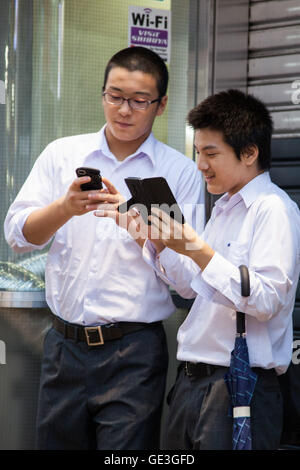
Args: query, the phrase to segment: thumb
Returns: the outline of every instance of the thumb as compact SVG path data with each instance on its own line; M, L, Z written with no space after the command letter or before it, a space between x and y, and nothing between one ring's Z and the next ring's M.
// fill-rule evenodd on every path
M103 177L102 176L102 180L105 185L107 188L109 192L109 193L113 194L117 194L118 192L116 188L114 186L107 178Z

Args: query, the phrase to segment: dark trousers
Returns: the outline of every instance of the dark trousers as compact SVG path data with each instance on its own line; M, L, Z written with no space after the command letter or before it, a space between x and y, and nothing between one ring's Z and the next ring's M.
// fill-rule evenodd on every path
M110 341L101 346L89 347L86 343L64 338L62 334L52 328L45 337L37 421L37 449L92 449L121 450L158 449L159 445L161 413L168 362L168 355L164 327L159 324L126 335L121 339Z
M223 376L229 369L221 366L210 377L187 376L181 366L176 381L168 396L169 406L169 411L165 434L165 448L171 450L228 450L232 449L232 438L233 418L229 416L230 399ZM255 368L258 378L251 404L252 449L257 450L273 450L278 449L281 435L283 411L282 406L282 399L277 376L274 370L267 370Z

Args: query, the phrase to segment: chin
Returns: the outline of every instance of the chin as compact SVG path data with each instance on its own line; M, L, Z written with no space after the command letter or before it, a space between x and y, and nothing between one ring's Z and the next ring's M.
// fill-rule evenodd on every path
M128 141L132 141L136 140L136 137L131 135L129 131L128 133L128 130L124 130L123 132L118 131L114 131L113 134L114 137L118 140L126 142Z
M210 194L215 195L217 195L224 194L224 192L226 191L215 188L211 188L207 186L207 190Z

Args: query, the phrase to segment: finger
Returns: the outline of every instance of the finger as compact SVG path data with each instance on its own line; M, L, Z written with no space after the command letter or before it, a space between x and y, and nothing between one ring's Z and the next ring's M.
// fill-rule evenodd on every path
M114 211L116 211L116 205L108 203L103 203L101 204L97 204L97 210Z
M81 192L81 187L79 187L83 184L91 181L91 178L89 177L79 177L74 180L70 186L70 190L78 191L79 189Z
M161 219L161 215L162 211L158 208L156 207L151 207L151 215L153 215L159 219Z
M149 216L148 217L149 222L150 220L151 226L158 228L161 227L162 221L159 217L159 214L154 214L151 210L151 215Z
M162 210L157 208L153 208L152 210L151 208L151 215L153 215L155 216L157 221L159 221L160 225L163 226L164 225L169 226L169 219L170 219Z
M160 223L159 219L155 216L149 216L148 219L152 225L148 226L148 238L150 238L152 240L161 240L162 238L162 233L160 227Z
M159 217L159 218L163 223L169 227L173 227L177 222L166 212L162 210L157 208L153 208L151 212L152 212Z
M141 217L141 215L139 211L135 208L131 208L127 213L128 215L129 216L135 219L138 217L142 218Z
M151 226L158 228L160 227L160 224L161 220L155 215L151 215L149 216L148 217L149 222L150 220Z
M106 202L110 203L119 204L119 196L117 195L113 195L108 193L106 194L97 192L95 193L91 193L91 191L88 195L88 198L93 201L98 201L98 203L106 203Z
M175 232L177 232L174 228L174 221L169 215L164 213L165 212L161 210L160 209L158 213L156 209L156 213L160 216L153 219L155 226L159 231L160 235L159 235L161 240L170 240L177 237L175 236Z
M87 203L84 207L87 211L91 211L95 210L94 211L98 209L99 205L100 204L93 204Z
M169 229L173 228L172 221L172 219L161 210L157 208L154 208L151 212L151 213L153 217L151 224L155 224L154 225L160 232L160 238L170 238L171 233ZM155 213L155 215L152 214Z
M111 218L116 219L116 213L115 211L103 210L99 210L98 209L94 211L94 215L97 217L107 217Z
M148 220L150 220L152 232L155 233L157 233L159 238L161 238L164 230L163 223L158 217L152 215L148 217Z
M102 176L102 181L105 185L109 192L109 193L113 194L117 194L118 192L116 188L114 186L107 178L103 177Z

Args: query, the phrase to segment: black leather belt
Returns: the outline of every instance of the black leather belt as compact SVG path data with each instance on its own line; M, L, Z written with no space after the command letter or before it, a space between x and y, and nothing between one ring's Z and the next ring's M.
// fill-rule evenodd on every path
M183 365L184 370L186 375L188 376L192 376L205 377L210 376L218 369L223 366L202 363L198 363L184 362Z
M205 377L210 376L218 369L222 367L226 368L226 366L215 365L202 363L181 362L181 367L184 371L187 376L192 376ZM270 369L266 369L258 367L253 367L250 369L258 374L277 374L274 368Z
M63 334L65 338L86 342L90 346L97 346L102 345L107 341L109 341L122 338L126 334L138 331L148 327L161 324L162 321L150 323L128 322L121 322L98 326L90 326L86 327L69 323L62 320L56 316L53 317L53 327L62 334Z

